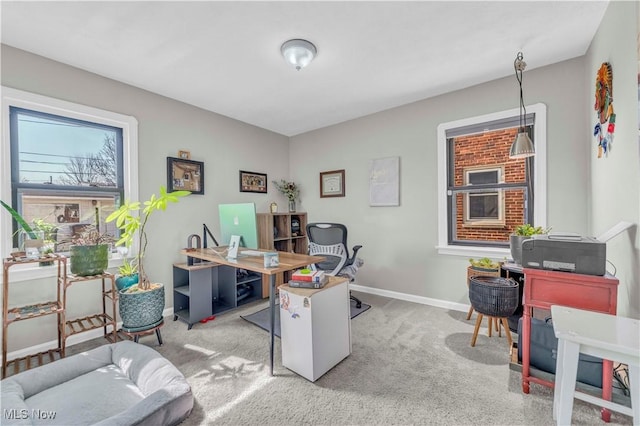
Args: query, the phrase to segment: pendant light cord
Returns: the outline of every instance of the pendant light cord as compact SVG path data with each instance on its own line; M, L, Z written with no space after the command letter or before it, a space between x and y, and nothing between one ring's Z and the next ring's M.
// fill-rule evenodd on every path
M516 59L514 61L514 68L517 80L519 84L519 88L520 106L520 118L519 122L520 126L520 131L524 130L523 120L526 124L526 108L524 104L523 95L522 83L523 77L523 72L527 64L523 60L523 56L522 52L518 52ZM522 114L524 109L524 115Z

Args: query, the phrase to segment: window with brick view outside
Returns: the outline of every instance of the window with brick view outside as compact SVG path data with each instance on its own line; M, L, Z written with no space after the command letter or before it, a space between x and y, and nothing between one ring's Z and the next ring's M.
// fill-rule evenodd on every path
M484 133L461 136L452 138L454 159L453 163L454 171L453 176L455 188L465 187L465 171L500 170L500 177L507 184L519 184L526 185L525 160L521 159L517 160L509 159L509 150L517 134L518 128L511 128L491 131ZM470 242L491 242L508 244L510 235L517 226L526 222L525 215L525 191L521 188L486 190L488 194L498 193L498 208L505 210L495 217L484 220L465 220L465 212L469 192L455 192L455 240ZM484 190L474 195L484 194Z

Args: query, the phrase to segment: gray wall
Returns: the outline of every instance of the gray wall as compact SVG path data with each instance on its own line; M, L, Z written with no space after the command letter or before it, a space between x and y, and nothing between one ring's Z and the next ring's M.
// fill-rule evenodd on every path
M310 221L340 221L348 225L350 245L357 243L364 246L361 252L366 264L359 272L358 281L360 285L457 303L468 303L466 280L467 257L437 254L437 184L436 129L440 123L516 108L518 104L518 83L513 76L411 104L295 137L291 141L291 176L303 186L303 206L308 212ZM590 103L584 86L585 70L584 57L525 72L523 85L526 104L545 103L548 111L548 224L556 230L584 233L588 231L588 163L590 145L584 142L584 128L588 126L583 107L586 103ZM369 207L368 202L368 160L399 155L401 164L401 205L397 207ZM346 198L319 199L318 172L346 168ZM312 163L297 161L304 158L314 158ZM505 67L511 66L511 58L505 58Z
M271 184L267 195L239 192L239 169L266 173L270 179L288 178L289 156L289 141L287 137L216 114L7 46L2 44L2 85L26 91L133 116L139 121L139 191L141 200L145 200L162 185L166 185L166 156L177 156L178 150L189 150L193 160L205 161L205 195L194 195L187 197L150 220L148 227L150 242L147 252L147 271L152 280L167 284L167 308L173 305L171 286L173 262L185 262L178 249L186 246L188 236L193 233L201 234L205 222L219 238L218 209L219 203L255 202L258 211L266 212L274 199L283 207L286 201ZM9 351L55 339L55 328L35 325L54 321L54 316L15 324L10 327ZM97 286L93 288L88 283L72 287L74 297L82 303L70 306L70 318L83 313L92 314L100 307ZM17 287L11 294L13 304L25 297L20 290L47 292L46 280L40 280L42 287L36 283Z
M590 90L585 113L589 119L583 132L585 141L590 141L590 185L591 189L589 208L590 214L590 230L594 235L598 235L622 220L640 225L640 146L638 134L638 58L637 41L639 2L611 2L586 55L586 67L588 71L584 85ZM607 244L608 260L615 266L620 283L618 291L618 314L640 318L640 233L636 224L635 228L616 237ZM595 152L595 143L590 131L598 120L593 109L596 72L604 61L611 63L613 71L613 83L614 107L617 117L613 149L607 158L597 159Z

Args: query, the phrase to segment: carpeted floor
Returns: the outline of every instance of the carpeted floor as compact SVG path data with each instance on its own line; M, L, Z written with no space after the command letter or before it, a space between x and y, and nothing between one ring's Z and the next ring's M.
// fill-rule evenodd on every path
M269 307L268 307L247 315L243 315L240 317L269 332L270 317L269 312ZM350 316L352 319L369 309L370 305L362 303L360 308L357 308L355 302L351 301L350 309L351 311ZM274 323L274 336L281 337L280 320L280 309L276 305Z
M196 324L189 332L185 323L167 320L162 330L164 345L158 348L155 336L141 337L140 343L155 348L179 368L191 384L195 399L194 411L182 425L426 425L552 425L553 394L550 389L533 384L529 395L522 394L520 373L509 369L509 354L506 337L487 337L484 323L475 347L470 346L475 318L466 322L466 313L353 292L373 308L351 320L352 354L313 383L282 367L280 339L275 340L275 376L269 376L269 334L240 317L268 306L265 300L219 316L206 324ZM576 400L572 423L578 425L603 425L598 407ZM103 337L67 348L68 353L76 353L106 342ZM632 424L632 418L612 412L612 424Z

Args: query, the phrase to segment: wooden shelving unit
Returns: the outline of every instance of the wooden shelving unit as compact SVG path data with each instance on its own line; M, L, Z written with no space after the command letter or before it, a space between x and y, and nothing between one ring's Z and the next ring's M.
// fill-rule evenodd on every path
M303 212L292 212L288 213L257 213L258 235L258 243L260 249L264 249L306 254L308 250L308 245L306 233L307 218L307 214ZM292 221L296 220L299 222L299 229L293 233L292 229Z
M100 280L102 285L102 312L87 316L62 322L62 356L64 356L67 338L76 334L100 328L104 329L104 336L109 342L114 343L118 340L116 318L116 314L118 295L115 283L115 275L107 272L98 275L88 276L67 275L66 269L59 280L63 289L63 303L66 308L67 304L67 291L74 283ZM107 314L107 299L110 300L110 304L111 312ZM105 284L108 279L111 283L110 288Z
M257 213L258 237L259 248L263 249L304 254L308 254L308 241L306 233L307 217L307 213L303 212L287 212L283 213ZM262 297L265 298L269 296L269 278L263 278L262 285ZM289 280L290 272L285 274L278 274L276 277L276 287ZM297 220L300 228L292 232L292 223Z
M38 366L64 357L63 340L61 324L64 324L65 313L64 304L61 298L61 277L66 274L67 259L63 256L56 255L35 259L28 259L22 258L18 259L8 258L3 261L3 328L2 351L2 378L6 377L9 370L13 370L11 374L16 374L23 370ZM47 261L57 262L57 295L56 300L38 302L33 304L9 308L10 268L17 265L21 265ZM46 351L11 360L7 359L8 328L12 323L54 314L57 314L58 347Z

